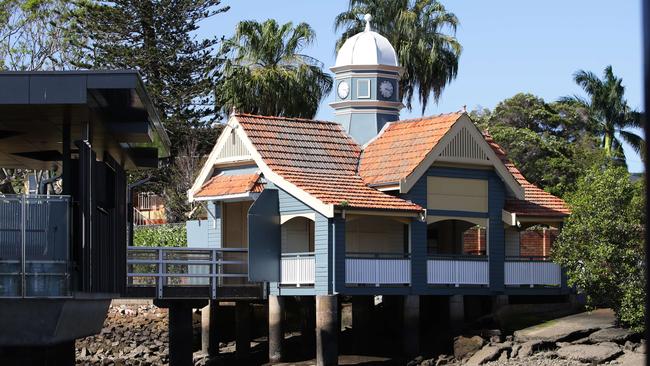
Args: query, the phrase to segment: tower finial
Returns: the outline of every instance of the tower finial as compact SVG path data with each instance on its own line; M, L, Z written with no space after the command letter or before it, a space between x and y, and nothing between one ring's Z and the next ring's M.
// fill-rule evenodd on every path
M370 14L366 14L364 15L364 19L366 22L365 31L369 31L371 30L370 23L372 19L372 15Z

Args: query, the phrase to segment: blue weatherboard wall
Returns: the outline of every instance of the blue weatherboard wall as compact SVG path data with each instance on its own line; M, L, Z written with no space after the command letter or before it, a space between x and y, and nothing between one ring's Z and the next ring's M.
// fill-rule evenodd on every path
M269 290L271 295L285 295L289 296L300 295L326 294L331 293L331 267L329 266L330 244L330 220L313 209L292 195L278 187L271 182L267 182L266 188L278 189L280 215L288 215L306 213L314 213L315 219L314 232L315 268L315 284L313 288L307 287L296 288L294 287L287 287L281 288L277 282L269 283Z
M188 247L201 248L221 248L221 207L219 202L214 202L210 201L205 204L209 212L207 220L190 220L186 222L187 240Z
M490 287L489 291L503 291L503 286L505 245L504 228L501 215L505 197L505 189L503 183L493 170L431 167L414 185L406 194L400 196L423 207L427 207L427 176L488 180L488 214L477 212L428 210L429 215L472 217L489 217L489 237ZM412 286L414 292L444 294L487 293L487 289L470 288L466 289L461 288L455 289L427 289L426 278L426 258L427 254L426 241L427 223L413 222L411 226L412 266Z

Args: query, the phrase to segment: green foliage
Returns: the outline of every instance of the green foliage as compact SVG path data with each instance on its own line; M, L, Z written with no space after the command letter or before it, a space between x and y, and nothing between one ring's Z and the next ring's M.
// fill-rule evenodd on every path
M604 70L602 80L592 72L581 70L574 75L574 80L586 92L588 99L578 96L564 97L562 101L583 107L588 110L595 125L597 134L601 137L601 143L607 156L621 161L625 161L622 145L623 141L628 143L638 153L644 150L645 142L642 136L628 130L632 127L643 128L644 119L641 113L631 109L628 105L624 95L625 91L621 78L616 77L611 66L607 66Z
M400 94L408 109L412 108L413 97L417 96L424 112L431 96L437 103L446 85L456 78L458 70L458 63L462 48L455 35L459 22L457 17L436 0L350 0L348 10L338 15L335 20L335 29L344 31L337 43L337 50L350 37L364 30L365 26L364 15L369 14L373 16L372 28L388 39L396 50L400 65L404 70L400 83Z
M586 110L574 105L562 103L546 103L543 99L530 94L520 93L499 103L494 110L473 111L470 117L483 129L487 129L497 143L508 152L508 156L530 182L558 196L563 196L575 189L575 183L594 162L602 160L603 156L597 146L598 142L593 132L594 128Z
M572 212L554 245L552 254L555 261L566 269L570 286L575 286L586 293L590 305L609 307L614 309L620 322L637 330L642 330L644 322L645 276L645 247L643 242L645 222L643 188L641 183L632 183L628 172L622 167L609 164L603 167L598 165L592 168L578 183L576 192L568 197Z
M185 224L166 224L162 225L138 226L134 227L133 246L154 247L187 247L187 236Z
M4 69L24 71L41 70L56 70L69 69L81 56L79 47L87 42L85 34L75 32L76 24L74 17L77 8L68 1L58 0L0 0L0 70Z
M77 32L87 34L91 41L85 51L87 61L78 63L79 67L99 69L134 69L139 71L145 81L147 89L159 111L162 121L171 141L171 156L166 166L159 169L131 175L132 182L150 174L154 178L139 190L156 192L164 197L168 205L167 218L170 222L183 221L195 207L187 203L185 193L189 188L195 171L182 170L194 165L210 152L221 129L212 126L221 117L215 105L214 90L220 75L218 71L223 60L219 52L221 39L217 37L204 38L200 36L199 23L230 9L220 5L220 0L141 1L127 0L97 2L78 2L79 10L76 17L80 23Z
M266 115L310 118L314 117L321 101L331 92L333 82L332 77L323 70L323 65L320 61L300 53L309 45L313 43L315 36L313 29L306 23L301 23L294 27L291 21L280 26L273 18L261 23L254 21L242 21L237 25L234 36L224 44L224 49L230 53L230 57L226 62L223 69L223 81L218 87L217 93L224 110L228 112L234 109L241 112Z

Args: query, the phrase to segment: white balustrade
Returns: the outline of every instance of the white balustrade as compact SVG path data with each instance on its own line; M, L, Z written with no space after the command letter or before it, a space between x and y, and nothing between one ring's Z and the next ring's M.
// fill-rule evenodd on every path
M409 258L369 258L364 257L360 258L346 258L345 268L346 278L346 284L378 285L393 285L410 284L411 280L411 264Z
M285 254L282 254L281 263L281 284L286 285L295 285L299 287L303 285L313 285L315 281L315 258L313 253L289 253Z
M434 285L453 285L457 287L463 285L489 285L489 264L487 257L478 259L479 258L445 257L427 259L427 283Z
M526 258L519 258L515 260L510 260L506 259L505 264L505 275L504 282L506 286L528 285L532 287L536 285L545 286L561 286L561 269L558 264L544 260L534 260Z

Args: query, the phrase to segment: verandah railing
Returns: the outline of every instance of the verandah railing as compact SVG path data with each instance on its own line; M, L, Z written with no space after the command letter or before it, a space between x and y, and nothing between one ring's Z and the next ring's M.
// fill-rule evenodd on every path
M456 287L463 285L468 285L485 286L489 285L489 264L487 256L471 255L430 255L427 261L427 283L431 285L452 285Z
M504 269L504 282L506 286L513 286L528 285L529 287L540 286L560 286L562 282L562 274L561 267L557 264L552 262L549 257L541 256L519 256L513 257L509 256L505 258Z
M346 284L357 285L408 285L411 281L411 262L409 253L378 253L346 252L345 269Z
M294 285L298 287L306 285L313 285L315 281L315 256L313 252L306 252L302 253L281 253L281 284L286 285Z

